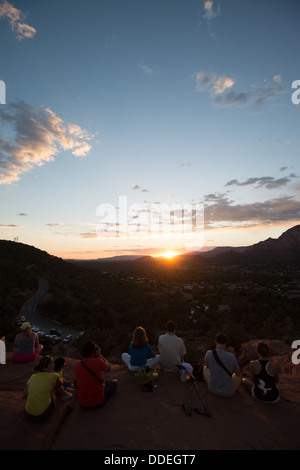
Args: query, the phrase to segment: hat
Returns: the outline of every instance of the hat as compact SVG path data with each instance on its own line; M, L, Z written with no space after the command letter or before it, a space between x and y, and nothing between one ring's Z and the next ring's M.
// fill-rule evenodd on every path
M181 366L184 367L184 368L191 376L192 377L194 378L193 373L193 365L192 367L189 363L183 362L182 362Z
M25 322L21 325L21 329L24 330L28 328L31 328L31 326L29 322Z

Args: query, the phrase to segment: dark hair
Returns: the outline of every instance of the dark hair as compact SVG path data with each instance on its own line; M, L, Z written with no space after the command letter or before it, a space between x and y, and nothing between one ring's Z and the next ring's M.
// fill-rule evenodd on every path
M133 335L133 337L132 344L134 348L138 349L146 347L148 340L145 329L142 327L137 327L134 332Z
M47 369L49 365L52 358L51 356L47 355L48 356L43 356L40 360L39 364L36 366L35 366L34 370L37 370L41 372L46 368Z
M269 349L266 343L265 343L261 341L257 343L256 347L257 353L263 357L267 357L269 354Z
M176 329L176 323L173 321L171 320L167 322L166 327L167 331L170 332L174 332Z
M61 370L64 365L65 361L66 360L62 357L59 357L54 360L54 371L56 371L56 372Z
M82 345L82 354L84 358L86 358L91 357L96 350L95 344L93 340L92 342L91 340Z
M218 333L215 338L215 342L220 344L224 344L223 345L228 343L228 339L226 334L222 333Z

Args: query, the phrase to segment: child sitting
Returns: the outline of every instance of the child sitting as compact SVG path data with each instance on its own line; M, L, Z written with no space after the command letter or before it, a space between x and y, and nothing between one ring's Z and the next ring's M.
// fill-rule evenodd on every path
M56 372L59 376L63 383L62 385L65 391L70 392L74 391L73 390L73 384L65 380L63 376L63 368L65 363L65 359L62 357L60 357L54 360L54 372Z

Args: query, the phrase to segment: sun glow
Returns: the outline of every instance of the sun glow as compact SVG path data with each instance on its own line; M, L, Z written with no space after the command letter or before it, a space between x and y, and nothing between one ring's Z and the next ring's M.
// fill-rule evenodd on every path
M172 259L178 255L180 253L177 253L173 251L170 250L166 252L161 255L164 258L168 259Z

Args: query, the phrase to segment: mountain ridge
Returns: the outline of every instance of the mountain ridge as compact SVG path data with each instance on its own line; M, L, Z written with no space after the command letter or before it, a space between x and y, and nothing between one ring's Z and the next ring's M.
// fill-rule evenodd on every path
M258 256L292 256L300 257L300 223L285 231L277 238L269 238L248 246L233 246L227 245L214 247L210 250L208 246L203 250L187 252L177 255L177 257L192 257L196 256L205 259L216 258L227 253L241 255L245 255L245 257ZM23 248L22 255L23 264L28 264L34 262L36 258L42 259L45 263L51 259L77 264L88 262L100 263L107 262L122 262L152 259L163 259L163 256L158 257L154 257L150 255L118 255L110 257L91 259L61 258L28 244L1 239L0 242L0 257L3 258L15 259L21 251L15 247Z
M223 261L232 259L232 261L242 260L247 261L261 257L264 258L290 258L295 257L300 259L300 224L292 227L284 232L277 238L269 238L249 246L219 246L215 247L210 250L206 246L204 250L183 253L176 256L176 258L184 260L192 259L196 257L203 260L216 260ZM164 256L154 257L150 255L118 255L113 257L81 260L75 259L65 260L77 264L93 263L95 264L115 262L129 262L153 260L162 260Z

